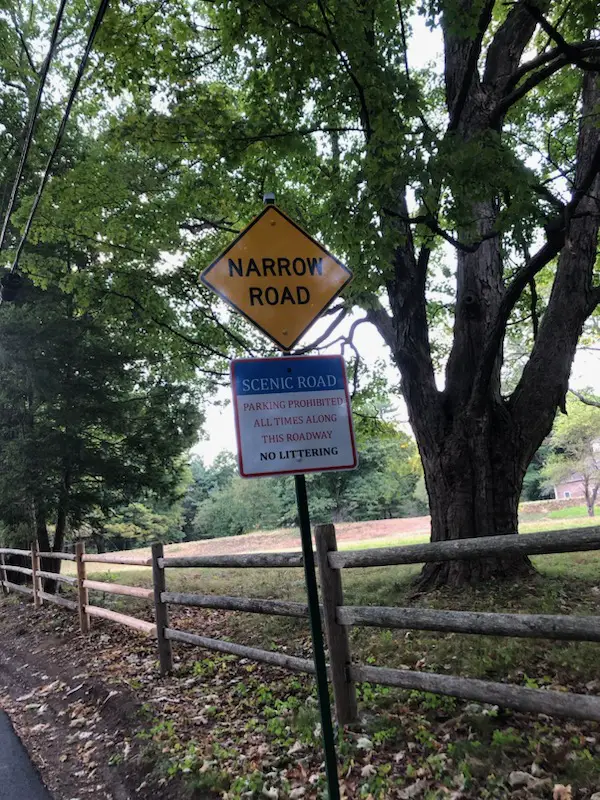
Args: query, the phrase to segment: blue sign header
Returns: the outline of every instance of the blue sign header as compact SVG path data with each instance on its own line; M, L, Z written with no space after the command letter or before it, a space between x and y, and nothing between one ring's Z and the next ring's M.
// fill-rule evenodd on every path
M344 361L341 356L306 356L257 359L242 359L232 361L231 368L233 387L236 395L257 395L344 390L346 386Z

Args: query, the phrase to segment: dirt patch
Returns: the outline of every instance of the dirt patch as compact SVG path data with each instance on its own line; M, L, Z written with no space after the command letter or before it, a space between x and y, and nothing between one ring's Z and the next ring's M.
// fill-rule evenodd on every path
M79 634L74 616L48 608L36 613L31 605L0 599L0 706L9 716L18 734L27 748L46 785L57 800L76 800L89 796L97 800L169 800L186 797L175 785L161 786L161 777L153 777L144 758L144 742L137 737L144 728L145 721L142 701L125 681L118 680L108 671L104 677L97 661L98 652L105 651L108 657L116 648L112 636L103 632L105 626L96 624L93 638L85 639ZM155 669L155 657L149 653L139 656L134 649L118 648L119 662L133 659L141 674Z
M273 531L262 531L236 536L179 543L165 546L165 555L183 557L223 555L260 552L301 550L299 533L292 529L281 529ZM421 517L345 523L336 523L336 534L338 543L356 543L388 538L401 539L430 534L430 516ZM134 551L122 551L117 555L132 558L149 558L151 553L149 548L141 548Z
M276 550L299 550L301 546L299 535L289 528L270 532L260 532L231 537L169 545L165 549L167 555L176 553L181 556L210 555L223 555L237 553L246 553ZM417 535L430 533L430 517L425 517L346 523L336 524L336 535L338 543L351 542L363 542L387 537L410 538Z

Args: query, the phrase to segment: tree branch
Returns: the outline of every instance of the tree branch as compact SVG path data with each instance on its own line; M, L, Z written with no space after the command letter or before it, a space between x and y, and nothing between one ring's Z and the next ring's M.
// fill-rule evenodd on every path
M335 318L328 326L324 333L322 334L309 345L296 352L297 355L302 355L316 349L325 341L329 338L329 337L347 316L349 312L348 308L343 307Z
M556 59L544 68L539 70L532 75L516 89L503 97L493 110L490 116L491 124L496 125L511 107L545 80L563 67L571 63L565 55Z
M331 127L327 126L323 127L319 126L314 127L278 132L264 132L260 134L250 136L230 137L230 141L260 142L269 139L275 139L299 136L304 136L311 135L315 133L336 133L357 132L364 133L364 127L350 126Z
M557 47L545 52L519 66L512 74L506 86L507 90L511 90L529 73L542 67L560 56L565 54L563 49ZM589 51L593 52L600 50L600 41L594 40L587 40L583 42L572 43L568 46L572 50L576 50L582 53Z
M586 61L582 56L578 48L573 46L567 42L557 29L548 21L540 9L532 3L524 1L522 5L532 17L556 44L558 49L573 63L583 70L589 70L594 71L598 70L598 65Z
M26 40L15 13L11 9L10 14L14 29L20 41L22 50L24 53L31 70L37 76L39 72L34 62L28 47Z
M193 222L180 223L179 228L187 231L193 234L197 234L205 230L211 229L233 233L240 233L239 229L231 227L231 223L227 222L226 218L219 220L200 219L197 223Z
M483 242L492 238L496 238L499 234L495 231L485 234L478 242L469 245L461 242L455 238L441 227L432 213L421 215L414 217L407 216L388 208L381 208L385 214L401 219L408 224L423 224L430 228L432 232L440 236L447 242L453 246L458 250L469 253L473 253L477 251Z
M473 389L472 400L475 404L482 401L492 373L495 358L500 348L508 318L525 287L563 248L571 221L575 218L577 209L582 200L587 194L600 171L600 139L596 146L588 167L570 201L565 207L564 216L555 218L546 228L548 240L515 274L511 282L506 288L493 323L490 327L486 345L482 355L482 363Z
M477 74L477 65L481 52L484 35L490 24L495 0L487 0L484 4L479 18L477 35L470 43L458 92L451 100L450 117L448 131L453 131L457 129L469 92L472 83Z
M372 134L372 130L369 113L364 88L355 74L345 54L340 47L334 34L325 9L322 0L317 0L318 7L328 32L330 41L336 51L343 66L355 87L357 92L361 109L361 120L364 126L364 132L366 140L369 141Z
M156 318L151 314L147 310L139 300L131 295L111 289L106 293L128 301L143 312L153 323L163 328L181 340L196 347L200 347L216 357L229 360L228 355L217 350L211 346L178 330L168 323ZM213 373L217 375L223 373Z
M301 32L310 33L328 41L328 35L314 26L299 22L288 16L281 11L281 9L270 4L266 0L262 0L263 3L270 11L275 13L293 27Z
M600 70L600 62L587 62L584 56L588 53L592 54L600 49L600 42L593 40L571 44L567 43L554 27L547 22L541 10L529 3L517 4L516 10L521 6L527 14L543 27L542 19L549 30L554 32L558 46L550 51L543 53L514 70L505 84L504 95L491 114L491 121L493 125L497 124L508 109L545 80L566 65L575 64L583 69ZM519 86L519 81L534 70L534 74L529 75L526 81ZM521 21L524 30L516 32L523 34L528 27ZM488 63L491 57L493 44L488 52ZM507 23L511 15L519 12L514 9L507 19ZM493 41L500 35L500 30ZM486 65L486 75L489 70Z
M527 441L523 441L524 457L530 456L529 445L540 443L551 427L556 408L564 405L573 360L585 321L593 309L594 286L593 281L600 220L600 212L596 201L600 194L600 140L597 111L600 101L600 76L591 72L584 72L583 83L581 123L577 142L577 162L575 187L569 209L567 240L561 251L547 307L541 321L539 334L519 381L509 401L513 418L520 429L528 431Z
M471 402L476 406L483 401L494 367L496 357L501 345L508 320L513 309L527 284L559 253L564 243L564 230L561 241L557 240L552 244L547 242L520 268L516 272L511 282L506 288L492 324L489 329L486 345L483 350L480 367L473 386Z
M396 350L396 340L392 318L379 301L375 300L372 308L367 310L367 320L371 322L377 329L385 342L393 354Z
M530 41L535 29L535 24L531 19L526 10L520 3L515 3L496 32L488 48L483 80L485 85L503 87L507 80L517 67L521 59L523 52ZM551 0L542 0L543 4L547 6Z
M537 338L539 329L539 316L537 308L538 298L536 283L535 278L532 278L529 283L530 289L530 305L534 342Z
M403 54L404 64L407 81L410 81L410 74L407 50L407 42L406 29L403 11L402 8L402 0L397 0L397 8L399 17L403 50Z
M586 397L577 391L570 388L569 391L572 394L583 403L587 405L596 407L600 408L600 401L589 398Z

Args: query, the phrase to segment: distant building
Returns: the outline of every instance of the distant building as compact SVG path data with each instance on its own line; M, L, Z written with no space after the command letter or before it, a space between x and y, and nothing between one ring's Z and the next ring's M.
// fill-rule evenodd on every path
M568 499L585 499L585 489L583 476L578 473L572 473L566 480L554 486L555 497L557 500Z
M586 498L585 490L584 477L581 473L573 472L565 480L554 486L555 498L560 500L565 499L577 499ZM592 488L600 479L600 471L597 475L592 471L589 480ZM592 448L593 454L600 453L600 440L592 442ZM600 470L600 458L593 455L593 459L596 465L596 470Z

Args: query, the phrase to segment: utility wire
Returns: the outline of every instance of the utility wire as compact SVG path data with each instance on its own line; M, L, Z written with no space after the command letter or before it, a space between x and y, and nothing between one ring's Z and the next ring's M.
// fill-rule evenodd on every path
M16 203L16 198L32 142L40 109L42 96L52 60L56 50L58 36L67 0L61 0L57 13L52 32L49 48L45 59L42 65L38 85L37 94L31 112L25 139L8 206L0 234L0 252L4 244L10 219Z
M56 137L54 145L49 157L28 218L21 239L17 248L10 272L15 273L18 267L19 261L26 243L43 193L49 179L54 161L60 147L74 102L76 98L93 45L95 39L109 4L109 0L101 0L91 29L88 38L83 56L80 63Z

